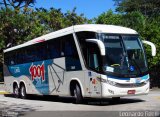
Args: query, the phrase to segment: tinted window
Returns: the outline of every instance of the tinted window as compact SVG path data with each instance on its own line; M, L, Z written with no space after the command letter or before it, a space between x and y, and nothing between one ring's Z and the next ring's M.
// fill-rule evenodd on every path
M77 50L76 45L74 40L73 35L68 35L63 37L62 46L62 50L64 53L65 58L66 56L65 60L66 66L66 70L69 71L79 70L83 69L81 67L80 61Z
M47 42L48 47L47 52L48 50L48 59L51 59L60 57L61 53L60 46L60 38L56 39L54 39Z
M61 57L65 57L66 69L67 71L76 70L80 70L81 68L81 66L77 50L74 40L73 35L71 34L65 36L50 40L46 42L40 43L25 47L20 49L5 53L4 57L6 65L11 65L27 63L36 61L40 61L48 59L52 59Z
M94 32L89 32L85 31L83 32L77 32L76 35L80 44L81 49L82 51L83 59L84 57L86 67L93 68L91 67L92 63L93 62L94 62L93 60L92 62L93 58L95 58L96 58L96 56L98 55L91 55L90 58L90 66L89 63L89 56L88 58L89 54L89 48L92 46L86 42L86 39L95 39L96 37L96 33ZM96 63L96 59L95 60Z
M76 34L78 38L79 41L87 39L95 39L96 37L96 33L94 32L90 32L84 31L82 32L77 32Z
M46 48L47 50L46 46L48 46L44 43L40 43L33 45L21 48L21 49L16 50L9 52L8 52L4 54L5 64L10 65L20 64L32 62L37 61L41 61L45 59L47 59L47 52Z
M47 59L48 57L47 45L44 41L44 43L37 44L35 47L35 51L36 57L35 61L41 61Z

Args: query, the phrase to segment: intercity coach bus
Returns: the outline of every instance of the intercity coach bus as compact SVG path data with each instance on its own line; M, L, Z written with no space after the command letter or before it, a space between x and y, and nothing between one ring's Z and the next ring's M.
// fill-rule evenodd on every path
M29 41L23 44L13 47L4 50L4 77L5 87L7 92L12 93L17 97L25 98L29 94L45 95L68 96L73 96L76 103L81 103L83 98L105 98L110 97L114 99L119 99L123 96L147 94L149 91L149 87L150 83L145 52L143 45L143 43L150 45L152 50L152 54L154 57L156 53L156 49L154 44L148 41L142 41L136 31L125 27L111 25L89 24L84 25L76 25L47 34Z

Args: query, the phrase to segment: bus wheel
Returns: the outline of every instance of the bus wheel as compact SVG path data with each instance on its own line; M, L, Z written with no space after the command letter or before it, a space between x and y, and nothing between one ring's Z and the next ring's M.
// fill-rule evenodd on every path
M75 103L78 104L82 103L83 98L82 95L81 90L79 86L79 85L76 84L74 88L74 91Z
M24 85L23 84L20 88L20 95L22 99L26 99L27 97L26 89Z
M19 96L19 90L18 85L15 85L13 89L13 93L15 98L19 98L20 94Z

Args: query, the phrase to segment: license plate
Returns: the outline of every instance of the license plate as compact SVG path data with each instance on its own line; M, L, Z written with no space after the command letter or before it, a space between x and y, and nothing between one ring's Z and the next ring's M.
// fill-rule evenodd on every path
M135 90L128 90L128 92L126 93L131 94L135 94Z

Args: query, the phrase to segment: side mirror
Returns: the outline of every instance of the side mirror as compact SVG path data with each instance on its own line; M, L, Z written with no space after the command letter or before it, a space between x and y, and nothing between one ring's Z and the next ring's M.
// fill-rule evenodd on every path
M89 42L96 43L98 46L100 50L101 55L104 56L105 54L105 46L103 42L97 39L88 39L85 41Z
M151 46L152 56L156 56L156 48L155 44L152 43L152 42L144 40L142 40L143 43L148 45Z

